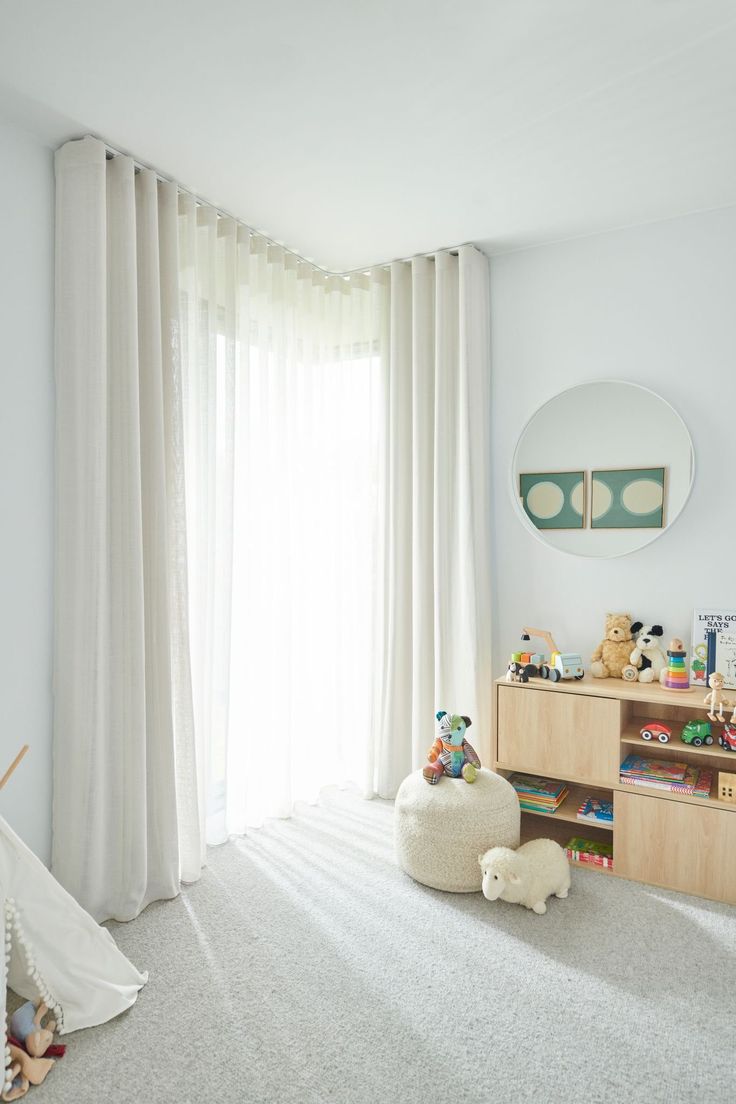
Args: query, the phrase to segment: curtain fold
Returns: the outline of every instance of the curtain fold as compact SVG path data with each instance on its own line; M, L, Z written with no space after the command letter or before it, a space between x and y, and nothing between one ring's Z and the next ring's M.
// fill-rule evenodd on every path
M393 797L405 774L422 763L434 737L435 711L441 708L470 715L474 726L473 742L487 763L490 752L491 665L490 552L490 304L487 260L470 246L391 266L389 347L384 366L385 401L382 406L384 453L378 512L385 524L378 579L376 653L384 659L375 666L376 757L374 790L383 797Z
M57 530L54 677L54 797L52 865L56 877L96 919L131 919L152 900L176 896L182 872L196 878L202 850L196 827L193 729L187 666L188 643L181 609L187 583L185 518L180 471L182 463L177 299L172 293L178 281L174 230L177 217L170 190L149 173L136 174L132 160L122 157L107 161L103 144L88 138L67 144L57 152L57 245L56 376L57 404Z
M125 156L107 160L103 144L87 138L57 152L57 552L55 675L54 874L96 918L128 919L156 897L168 898L199 875L206 847L316 798L323 785L356 781L366 795L393 796L405 774L424 761L438 707L472 715L477 749L487 755L490 745L489 274L485 258L471 246L346 277L329 276L134 166Z

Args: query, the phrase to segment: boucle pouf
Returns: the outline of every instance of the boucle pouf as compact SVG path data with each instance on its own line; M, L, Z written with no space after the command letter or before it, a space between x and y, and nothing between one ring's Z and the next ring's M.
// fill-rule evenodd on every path
M394 837L397 862L416 881L433 888L453 892L475 892L481 890L482 874L478 861L478 856L494 845L515 848L519 845L520 810L516 792L505 778L483 767L471 785L462 780L444 777L435 785L428 784L420 769L407 777L400 786L395 803Z

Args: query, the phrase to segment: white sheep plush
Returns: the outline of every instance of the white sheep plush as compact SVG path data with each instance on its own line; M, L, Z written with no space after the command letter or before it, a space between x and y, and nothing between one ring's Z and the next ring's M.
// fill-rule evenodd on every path
M520 846L516 851L503 847L494 847L478 858L482 871L482 891L487 900L501 900L521 904L539 914L547 912L546 899L551 893L560 898L566 898L571 884L570 869L563 849L551 839L537 839Z

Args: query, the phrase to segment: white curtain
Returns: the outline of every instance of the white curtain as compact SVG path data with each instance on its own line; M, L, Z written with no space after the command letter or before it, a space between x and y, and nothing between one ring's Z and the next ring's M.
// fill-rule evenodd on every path
M288 816L296 799L313 800L324 784L356 781L367 795L393 796L404 775L424 761L438 707L472 715L477 750L488 753L490 720L489 302L487 261L471 246L345 278L331 277L143 172L121 157L107 162L99 142L67 144L58 154L59 526L58 562L55 871L93 913L125 917L198 874L204 838L215 843L273 816Z
M373 752L375 789L382 796L393 797L404 775L424 762L435 735L435 713L440 708L469 715L474 726L468 737L487 764L490 751L491 696L490 553L490 313L488 261L473 247L463 246L454 255L447 252L391 265L389 345L382 360L384 399L381 405L381 470L378 518L380 551L376 586L380 609L374 646L376 687Z
M154 899L175 896L180 880L198 877L203 851L200 837L187 620L187 575L180 366L177 190L146 172L135 175L133 161L123 157L107 161L103 144L86 138L57 151L56 346L57 516L55 597L53 870L57 878L96 919L129 920Z
M490 722L489 410L490 406L488 273L485 258L470 246L348 279L330 278L185 199L182 206L182 259L186 266L186 309L185 394L192 572L191 609L197 725L207 763L208 840L215 843L273 816L289 816L295 800L313 800L324 784L356 780L365 793L393 797L403 777L426 758L439 706L472 715L479 750L488 754Z
M388 299L387 276L334 279L182 196L180 221L186 458L190 544L190 605L196 726L206 767L205 795L208 840L215 843L273 816L289 816L295 800L314 800L323 785L353 779L367 785L372 734L371 685L378 443L376 436L381 390L379 335Z

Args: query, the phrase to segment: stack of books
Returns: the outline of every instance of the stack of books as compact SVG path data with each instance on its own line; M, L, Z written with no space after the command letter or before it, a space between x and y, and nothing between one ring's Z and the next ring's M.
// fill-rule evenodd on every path
M611 826L613 823L613 802L608 800L599 799L591 796L584 799L577 812L577 819L583 821Z
M625 759L620 768L620 780L622 784L663 790L706 798L710 796L714 773L709 769L699 769L682 762L647 758L632 754Z
M573 836L568 842L565 848L565 852L568 858L577 862L595 864L609 869L613 869L613 843L604 843Z
M509 777L509 781L517 793L521 809L529 811L554 814L567 796L569 791L565 783L540 777L515 773Z

